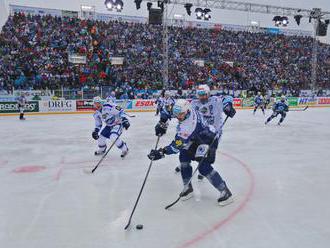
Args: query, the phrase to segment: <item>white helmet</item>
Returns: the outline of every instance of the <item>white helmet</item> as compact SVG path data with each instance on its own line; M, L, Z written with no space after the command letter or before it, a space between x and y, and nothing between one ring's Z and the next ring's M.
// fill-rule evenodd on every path
M199 85L196 90L197 96L206 95L208 95L209 97L210 93L210 89L208 85L204 84L200 85Z
M281 101L285 101L286 99L285 95L282 95L281 97Z
M175 103L173 107L173 115L176 116L177 116L182 113L186 113L191 109L190 104L189 102L183 99L178 99Z
M93 102L94 104L97 103L103 104L103 99L101 97L97 96L93 98Z
M167 90L164 92L164 97L170 97L171 96L171 92Z

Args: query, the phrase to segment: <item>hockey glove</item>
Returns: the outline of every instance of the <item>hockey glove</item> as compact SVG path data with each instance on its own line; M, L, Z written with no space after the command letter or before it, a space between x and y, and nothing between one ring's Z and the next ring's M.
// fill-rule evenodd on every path
M224 109L223 109L225 114L231 118L233 118L236 113L236 111L233 107L232 103L230 102L229 102L225 104Z
M169 124L160 121L155 127L155 130L156 136L164 136L162 135L166 134L167 129L168 125Z
M122 120L122 126L127 130L130 126L130 124L127 118L125 117L123 117Z
M148 155L148 157L149 159L154 161L155 160L159 160L165 157L164 152L165 151L161 148L157 150L151 150L151 151Z
M99 134L99 129L98 128L94 128L96 129L92 132L92 136L94 140L98 140L99 137L98 132Z

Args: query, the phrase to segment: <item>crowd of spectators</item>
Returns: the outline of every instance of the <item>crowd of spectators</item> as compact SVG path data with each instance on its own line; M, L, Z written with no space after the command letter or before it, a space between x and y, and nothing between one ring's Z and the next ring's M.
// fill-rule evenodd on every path
M135 91L143 89L162 89L162 67L163 63L162 48L162 26L114 21L108 22L46 16L33 16L21 14L16 14L9 17L0 34L0 90L25 89L75 89L109 86L118 94L126 94L128 98L133 97ZM311 68L313 41L311 37L290 36L211 29L169 27L169 85L174 89L191 89L199 83L206 83L216 89L244 89L258 91L281 89L298 95L300 89L309 89L311 81ZM330 46L320 43L318 53L317 86L330 89ZM78 65L68 62L68 54L86 55L87 63ZM114 57L124 57L124 65L112 65L110 61ZM204 66L197 65L196 60L204 61Z

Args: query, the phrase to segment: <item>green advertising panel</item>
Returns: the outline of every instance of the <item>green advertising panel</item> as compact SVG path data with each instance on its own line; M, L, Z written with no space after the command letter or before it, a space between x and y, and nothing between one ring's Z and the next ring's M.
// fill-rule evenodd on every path
M18 103L16 102L0 102L0 113L17 113L19 112ZM39 106L38 101L29 101L25 106L25 112L39 112Z

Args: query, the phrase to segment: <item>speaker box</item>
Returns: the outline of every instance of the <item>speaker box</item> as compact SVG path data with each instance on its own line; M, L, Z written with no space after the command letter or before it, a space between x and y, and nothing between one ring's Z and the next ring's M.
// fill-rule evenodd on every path
M153 24L160 25L162 24L162 20L163 14L161 9L153 9L152 7L149 11L149 24Z

